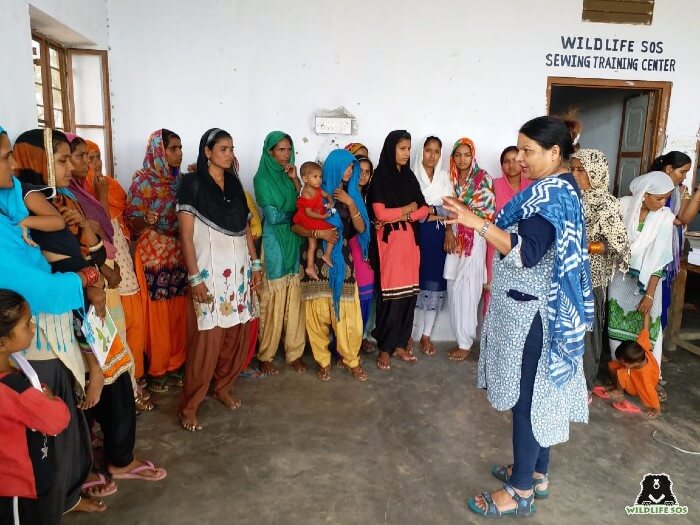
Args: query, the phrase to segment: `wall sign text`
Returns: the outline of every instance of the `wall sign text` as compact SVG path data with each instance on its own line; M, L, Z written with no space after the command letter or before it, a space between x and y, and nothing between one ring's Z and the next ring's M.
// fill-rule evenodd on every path
M641 40L643 41L614 38L560 35L561 48L560 52L546 53L545 58L546 67L561 67L595 69L599 69L659 72L676 72L676 58L664 58L664 41Z

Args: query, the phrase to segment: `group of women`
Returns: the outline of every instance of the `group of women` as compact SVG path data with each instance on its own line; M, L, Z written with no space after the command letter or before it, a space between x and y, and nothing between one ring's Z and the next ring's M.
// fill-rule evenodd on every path
M353 379L367 380L359 354L377 351L376 368L387 372L395 359L415 363L414 340L427 357L437 353L431 337L437 314L446 302L457 346L447 354L451 360L467 360L477 337L481 337L477 382L497 410L513 409L513 465L494 466L493 475L505 482L503 490L476 496L468 504L475 513L493 515L534 513L533 499L548 495L549 446L567 440L569 421L587 421L587 394L596 379L607 331L612 344L637 337L645 315L651 315L651 335L660 361L664 285L679 265L683 226L697 214L700 200L681 188L691 160L675 151L656 160L653 171L633 181L630 196L618 201L608 192L609 176L606 157L597 150L577 149L566 124L556 117L538 117L521 126L517 143L501 154L502 177L494 179L477 164L475 142L464 136L450 150L449 169L442 169L442 140L432 135L415 144L407 130L396 130L387 136L375 168L364 145L355 143L331 152L324 161L322 189L332 196L340 227L313 231L292 223L300 187L291 135L278 131L267 134L253 181L255 200L242 188L232 135L218 127L206 131L200 140L197 162L182 176L182 140L165 128L150 135L142 168L134 174L128 193L102 172L97 145L79 137L50 130L33 130L18 136L13 151L6 133L0 132L0 245L4 251L0 285L25 295L37 320L37 336L25 354L42 381L66 402L72 414L69 428L55 438L57 477L46 500L55 514L70 510L105 510L101 499L117 490L114 478L162 480L165 470L133 456L136 412L155 409L148 392L182 386L179 420L187 431L202 430L196 411L212 386L215 398L231 411L242 404L230 394L232 385L256 352L262 374L277 374L273 361L283 339L286 362L298 372L306 370L302 356L308 340L320 381L331 379L332 351ZM98 362L74 322L82 323L88 306L113 319L119 331L105 361ZM93 465L88 423L101 426L106 465ZM306 238L320 239L314 259L318 280L303 273ZM323 256L325 242L333 243L330 262ZM27 222L28 216L52 220Z

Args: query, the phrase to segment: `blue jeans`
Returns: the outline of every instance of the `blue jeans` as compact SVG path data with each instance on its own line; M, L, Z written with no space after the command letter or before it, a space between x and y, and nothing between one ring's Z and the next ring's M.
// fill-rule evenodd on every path
M539 473L546 474L548 470L550 447L540 447L533 434L531 420L531 410L533 390L538 363L542 352L543 334L542 319L538 311L534 318L524 345L520 384L520 396L518 401L512 409L513 419L513 445L514 461L512 473L509 482L515 488L521 490L530 490L533 486L532 476L535 471Z

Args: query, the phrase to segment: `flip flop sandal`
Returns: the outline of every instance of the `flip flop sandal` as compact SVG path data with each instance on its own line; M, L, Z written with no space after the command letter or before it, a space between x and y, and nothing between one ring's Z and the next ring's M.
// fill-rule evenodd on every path
M611 399L608 393L603 386L594 386L592 390L592 393L597 397L601 399L607 400Z
M627 400L623 400L612 404L613 408L617 409L619 411L629 413L641 413L641 409L636 405Z
M163 479L168 475L165 469L159 468L156 467L152 461L145 461L143 465L130 470L124 473L112 473L112 479L137 479L147 481L159 481ZM140 475L138 474L147 470L160 470L162 474L157 477L152 477Z
M476 514L491 518L499 518L507 516L526 517L532 516L536 512L536 507L533 502L534 500L534 493L527 497L523 497L519 496L507 481L502 487L516 503L516 508L506 511L500 511L493 500L491 492L482 492L481 495L487 505L486 511L476 504L476 498L469 498L468 503L469 509Z
M361 351L366 354L371 354L375 352L376 351L376 347L371 342L367 341L363 341L361 344Z
M538 489L538 486L549 482L547 473L543 478L535 478L533 475L533 490L535 499L546 499L549 495L549 487L546 489ZM512 472L513 464L509 465L493 465L491 472L495 478L503 482L509 482L508 469L510 468Z
M85 492L87 496L92 497L106 497L112 495L117 492L118 489L116 485L111 489L108 489L108 491L98 496L91 495L87 490L94 487L103 486L107 487L108 483L106 478L103 473L98 473L98 478L99 479L84 483L81 487L81 492Z

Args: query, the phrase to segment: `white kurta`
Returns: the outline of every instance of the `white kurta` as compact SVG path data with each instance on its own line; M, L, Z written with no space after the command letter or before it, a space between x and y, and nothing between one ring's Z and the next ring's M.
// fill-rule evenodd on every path
M252 291L250 287L251 275L251 262L248 251L246 236L230 236L213 229L194 216L194 244L198 268L207 272L205 283L210 294L210 303L194 303L199 331L208 330L216 327L227 328L247 322L252 318L253 304Z
M448 301L451 325L459 347L463 349L470 349L477 335L478 319L478 309L483 291L483 286L487 282L486 265L486 241L475 232L471 255L467 256L454 254L448 254L446 258L443 276L447 280L448 288Z

